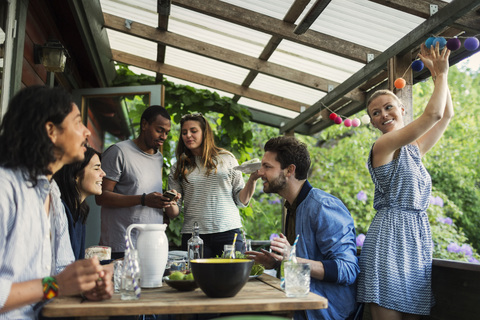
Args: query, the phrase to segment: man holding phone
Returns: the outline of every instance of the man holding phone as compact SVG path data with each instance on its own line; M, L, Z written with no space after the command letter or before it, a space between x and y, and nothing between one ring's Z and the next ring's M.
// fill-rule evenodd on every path
M96 203L101 206L101 228L100 245L110 246L112 250L112 259L123 258L125 249L125 242L124 237L127 227L134 223L145 224L150 223L159 224L163 223L163 208L174 206L181 195L174 192L162 193L162 180L163 156L159 149L167 139L171 126L170 114L161 106L150 106L143 113L141 117L140 133L137 138L120 142L108 148L102 155L102 168L106 174L103 180L102 189L102 195L96 196ZM136 230L132 230L132 239L135 245L137 235Z

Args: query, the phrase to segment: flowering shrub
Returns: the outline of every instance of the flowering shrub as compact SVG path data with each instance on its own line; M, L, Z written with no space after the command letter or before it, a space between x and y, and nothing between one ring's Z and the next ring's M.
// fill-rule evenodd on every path
M431 225L433 245L434 250L433 255L434 258L454 260L476 263L480 263L480 256L470 244L466 243L468 240L462 231L458 229L453 220L462 215L461 211L441 193L435 191L436 197L432 196L430 200L430 205L427 211ZM366 236L361 232L356 238L357 247L362 247ZM361 200L359 194L356 195L358 200L363 201L363 195ZM444 202L443 198L447 199Z
M439 192L432 192L437 196L432 196L428 210L429 218L432 232L433 248L434 248L433 257L436 258L462 261L475 263L479 263L480 256L472 246L468 243L468 240L462 230L460 230L454 222L463 214L454 203L447 199L447 197Z

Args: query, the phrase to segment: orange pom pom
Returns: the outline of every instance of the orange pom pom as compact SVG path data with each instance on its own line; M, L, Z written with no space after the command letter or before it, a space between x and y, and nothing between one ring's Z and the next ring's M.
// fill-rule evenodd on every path
M397 89L401 89L405 87L406 83L406 81L402 78L397 78L394 83L394 85Z

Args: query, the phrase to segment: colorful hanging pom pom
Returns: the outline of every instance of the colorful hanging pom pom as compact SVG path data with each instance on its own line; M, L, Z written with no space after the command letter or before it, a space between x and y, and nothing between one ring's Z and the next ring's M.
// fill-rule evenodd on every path
M429 37L425 42L425 44L426 48L430 49L432 45L434 40L435 40L435 37Z
M345 127L350 127L352 124L352 120L348 119L345 119L344 123Z
M475 37L471 37L469 38L468 38L464 41L464 45L465 49L469 51L473 51L477 49L479 46L479 40Z
M424 63L420 60L417 60L413 61L411 66L413 71L417 71L417 72L422 70L424 67Z
M360 126L360 119L356 118L355 117L352 121L352 127L356 127Z
M461 46L461 40L455 37L448 40L446 45L449 50L454 51L458 50Z
M369 124L370 122L370 118L368 114L366 114L361 117L361 122L364 124Z
M337 114L335 113L331 113L329 116L330 120L334 121L337 116Z
M395 88L400 89L404 88L406 84L406 81L402 78L397 78L394 83Z
M337 116L334 121L336 125L337 124L341 124L343 120L342 119L340 116Z
M432 44L435 49L437 42L439 45L439 49L442 50L445 46L447 42L447 40L443 37L436 37Z

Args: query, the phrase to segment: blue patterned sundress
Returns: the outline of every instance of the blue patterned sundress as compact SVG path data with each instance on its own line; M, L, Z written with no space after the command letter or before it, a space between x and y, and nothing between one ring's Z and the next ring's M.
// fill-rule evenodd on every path
M426 211L429 204L431 189L431 178L421 161L420 151L416 145L408 145L401 148L398 157L391 162L376 168L372 167L372 149L369 156L368 165L371 177L375 185L374 206L377 212L368 230L359 261L360 271L358 282L357 302L376 303L382 307L405 313L428 315L434 302L431 287L432 255L433 249L430 227Z

